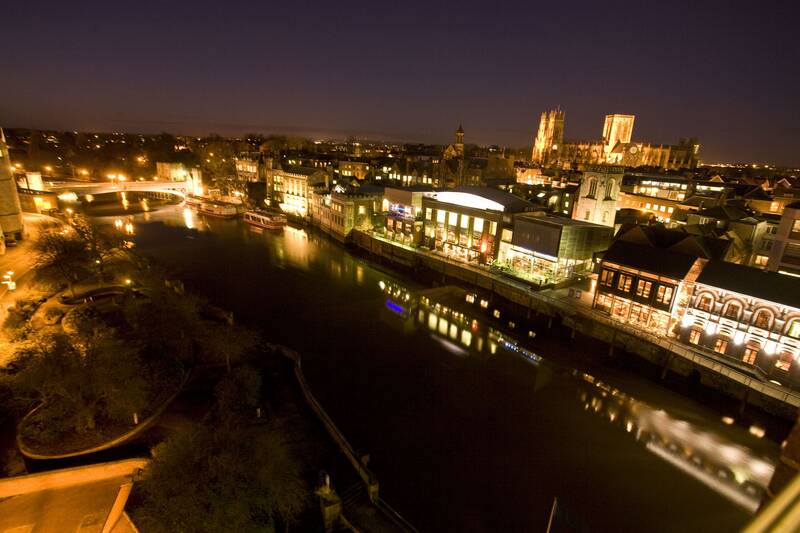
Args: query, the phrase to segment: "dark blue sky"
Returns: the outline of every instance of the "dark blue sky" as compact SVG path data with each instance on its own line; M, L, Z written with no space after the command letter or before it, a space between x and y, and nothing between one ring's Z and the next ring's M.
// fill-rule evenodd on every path
M0 79L0 124L10 127L234 134L252 131L293 133L342 138L350 134L372 138L448 142L458 122L463 122L468 142L521 146L531 143L540 112L559 103L566 112L566 136L573 138L599 138L604 113L636 114L635 140L670 143L682 136L700 136L704 161L760 161L800 165L800 39L797 35L800 10L793 2L546 2L356 2L340 1L242 2L217 0L213 2L14 2L1 10L4 74Z

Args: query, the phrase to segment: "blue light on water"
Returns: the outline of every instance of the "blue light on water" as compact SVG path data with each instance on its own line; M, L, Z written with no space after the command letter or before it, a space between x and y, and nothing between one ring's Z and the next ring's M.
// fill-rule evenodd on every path
M398 314L402 315L406 313L406 310L401 306L397 304L391 300L386 300L385 304L388 309Z

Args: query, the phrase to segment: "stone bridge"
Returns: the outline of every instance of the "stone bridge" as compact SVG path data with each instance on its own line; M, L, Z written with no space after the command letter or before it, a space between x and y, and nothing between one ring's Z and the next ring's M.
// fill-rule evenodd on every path
M192 191L193 181L176 182L170 181L131 181L122 183L98 182L50 182L44 187L47 191L55 193L60 196L74 194L76 200L89 195L94 195L119 192L156 192L172 194L183 198Z

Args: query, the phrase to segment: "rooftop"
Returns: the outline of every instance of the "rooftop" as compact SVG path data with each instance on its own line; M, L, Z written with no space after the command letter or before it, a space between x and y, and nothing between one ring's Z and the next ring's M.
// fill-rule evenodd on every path
M655 248L635 243L618 240L614 242L604 255L603 261L611 262L675 279L681 279L685 277L695 262L697 257L659 248Z
M486 187L462 186L449 190L438 192L436 198L440 202L469 207L504 212L520 212L533 209L535 205L508 192Z
M703 269L696 282L707 285L766 300L774 303L786 305L800 309L800 281L794 277L732 263L720 261L710 261Z

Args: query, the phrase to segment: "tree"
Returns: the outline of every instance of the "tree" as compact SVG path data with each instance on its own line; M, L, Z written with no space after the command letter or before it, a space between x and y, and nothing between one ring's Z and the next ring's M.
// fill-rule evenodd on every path
M155 457L142 483L143 503L135 517L143 530L156 532L187 531L199 532L234 531L275 531L281 524L286 529L306 507L308 492L303 479L300 465L291 454L284 434L275 426L249 426L243 418L236 423L221 423L213 420L184 430L156 448Z
M256 348L259 342L259 335L254 331L246 328L225 324L207 322L199 333L198 341L200 351L198 355L203 361L211 363L225 362L227 370L231 372L232 364L237 363Z
M199 316L199 301L190 295L180 295L164 286L162 279L161 284L154 283L146 288L147 300L131 299L126 300L123 310L126 322L131 328L130 336L140 342L144 350L144 355L151 360L166 359L188 363L193 359L195 339L202 333L202 322Z
M120 422L130 421L134 413L139 412L146 406L149 392L142 365L135 348L115 337L112 331L98 319L88 314L77 318L73 334L59 333L38 337L25 347L27 363L19 375L19 385L53 413L54 424L63 423L63 430L70 429L80 433L95 429L98 419Z
M111 234L101 231L99 227L92 223L82 216L77 215L72 218L72 225L76 238L83 242L87 250L88 256L92 264L95 265L98 271L98 277L102 281L105 265L112 257L124 250L123 245L123 239L116 234Z
M39 275L54 280L62 281L67 283L71 296L75 297L74 284L88 273L91 256L84 241L77 237L76 232L66 229L52 229L41 233L39 237L34 244L34 250L37 255L35 266Z
M242 366L237 368L224 377L214 388L214 396L216 403L218 419L222 421L239 421L242 415L246 413L252 413L260 402L262 381L259 372L248 366Z

